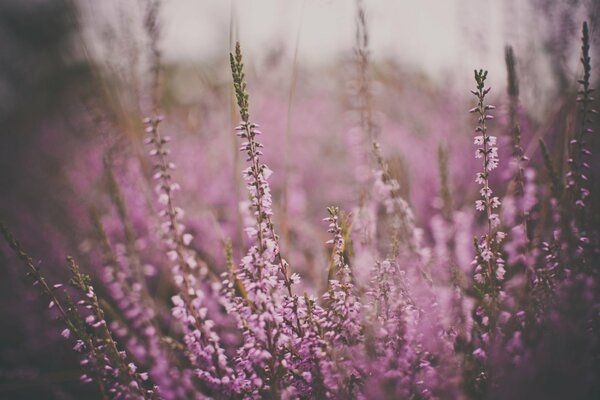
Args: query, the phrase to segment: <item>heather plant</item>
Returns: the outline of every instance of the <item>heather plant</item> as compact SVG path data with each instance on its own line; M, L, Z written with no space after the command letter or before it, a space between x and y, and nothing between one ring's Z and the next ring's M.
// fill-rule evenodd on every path
M143 11L149 76L128 116L111 116L92 102L86 103L86 113L93 117L91 125L101 137L88 152L74 153L71 161L88 158L99 190L72 167L70 173L76 193L85 192L89 235L79 243L81 266L72 256L56 276L41 268L3 223L0 232L47 305L49 315L62 325L57 330L78 355L80 383L92 385L101 399L422 399L595 398L600 394L600 300L598 283L599 221L597 173L592 152L596 149L591 32L586 22L582 28L581 67L576 113L567 114L567 131L541 138L550 129L532 122L520 94L528 79L518 79L517 50L506 46L507 89L505 98L487 85L495 71L475 70L475 106L468 111L475 119L450 141L444 131L421 139L402 130L395 119L381 117L380 111L390 107L378 80L384 68L371 61L366 7L357 0L356 33L350 82L341 107L352 129L342 135L313 133L310 128L333 116L335 111L314 98L303 114L303 135L285 137L285 147L278 140L272 114L282 109L270 91L253 86L257 78L238 41L229 55L230 80L224 97L209 91L197 136L182 134L191 113L161 99L169 71L163 68L160 47L159 2L151 0ZM451 104L436 127L440 128L457 118ZM70 274L69 287L49 281ZM220 159L235 145L233 159ZM412 118L434 119L417 114L407 105ZM232 113L222 112L231 99ZM424 96L420 87L409 96ZM147 155L140 144L143 131ZM289 166L296 160L299 172Z
M62 320L64 327L61 334L65 339L76 341L73 350L82 354L80 363L85 372L81 376L80 380L84 383L96 382L103 398L138 398L157 399L161 398L154 388L145 388L143 382L148 380L148 374L144 372L138 372L135 363L128 362L126 353L119 349L107 324L104 311L92 285L89 276L82 274L78 265L72 257L66 258L72 274L70 283L78 292L81 299L76 301L72 297L65 289L64 294L64 300L59 299L58 291L62 288L62 284L49 284L31 258L25 251L20 244L4 226L0 224L0 231L11 248L25 265L34 285L39 287L40 293L49 299L48 310L58 309L58 318Z

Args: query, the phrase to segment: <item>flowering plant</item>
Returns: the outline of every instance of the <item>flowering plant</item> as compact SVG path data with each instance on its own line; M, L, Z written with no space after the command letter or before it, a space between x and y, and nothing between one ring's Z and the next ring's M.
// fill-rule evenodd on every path
M513 48L507 48L509 144L493 131L503 128L502 119L495 124L487 71L475 70L475 155L464 163L478 163L475 182L461 195L453 188L448 146L439 145L437 173L441 185L427 216L411 198L393 158L387 156L372 86L365 11L360 1L357 21L355 110L358 122L352 132L359 143L353 187L358 199L319 209L326 225L309 222L314 215L302 212L305 197L295 191L286 167L281 183L266 164L272 135L263 132L253 118L263 116L251 106L244 60L239 42L230 55L233 95L237 106L235 134L241 143L233 161L246 187L245 198L232 186L217 192L235 191L234 202L219 204L225 215L211 217L209 228L183 213L191 203L182 189L184 177L177 171L179 145L166 134L177 123L160 114L160 77L156 4L152 1L145 22L151 44L152 90L150 116L142 121L150 154L135 167L115 161L117 145L102 154L102 179L113 210L90 208L93 236L82 256L94 276L88 276L73 256L66 259L71 275L68 287L50 280L8 228L0 223L0 232L62 326L59 331L77 353L81 383L93 385L102 399L436 399L544 397L545 391L528 387L555 360L549 352L558 340L572 340L577 346L578 376L572 380L584 399L600 395L600 338L598 263L600 251L598 189L592 158L594 117L589 28L584 22L582 30L583 79L579 80L577 129L566 137L568 156L563 165L556 166L558 146L539 141L540 155L530 160L521 142L530 132L522 128ZM121 184L127 173L151 182L155 190L137 193ZM330 155L343 146L343 141L334 141Z

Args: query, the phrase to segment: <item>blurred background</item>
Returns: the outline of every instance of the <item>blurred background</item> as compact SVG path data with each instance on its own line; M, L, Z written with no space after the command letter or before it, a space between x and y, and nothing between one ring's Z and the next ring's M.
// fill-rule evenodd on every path
M571 25L577 20L582 20L595 10L582 7L578 1L565 1L550 7L551 2L537 1L486 1L450 0L442 3L430 0L417 3L404 2L371 1L367 3L371 56L373 63L393 61L422 72L440 83L450 74L465 75L475 65L484 65L489 69L498 69L496 80L504 79L504 46L508 44L528 52L536 53L536 64L543 69L550 68L551 60L540 56L548 50L553 39L547 35L548 30L559 36L572 35L579 30L579 24ZM228 54L232 26L236 38L243 38L245 51L251 53L256 64L278 53L288 67L295 63L305 68L321 68L333 65L354 47L356 6L354 1L322 1L300 0L285 3L275 0L237 2L169 0L163 3L161 15L163 26L161 43L165 60L176 63L187 62L204 64L221 60ZM144 12L131 6L132 2L107 1L100 3L81 0L78 4L87 43L92 46L98 59L106 58L105 42L100 37L106 30L106 19L124 22L123 33L144 34L127 22ZM568 59L566 68L577 66L577 59ZM551 85L553 80L544 73L543 85ZM560 35L555 29L556 23L560 23Z
M232 130L237 122L231 90L228 54L235 40L241 41L246 63L253 119L263 126L266 163L274 170L273 185L277 224L281 227L284 253L314 291L320 284L326 259L326 230L321 222L327 205L335 204L349 211L357 204L363 143L356 133L357 120L355 103L357 3L349 0L230 1L214 0L166 0L159 2L140 0L5 0L0 3L0 220L5 222L54 281L66 280L65 256L74 253L95 279L102 280L89 212L96 211L112 236L122 235L107 181L107 157L122 189L142 249L153 264L153 206L149 167L143 144L142 118L152 114L152 45L160 51L159 107L166 117L164 130L173 137L173 157L178 167L175 178L183 190L178 198L195 237L194 247L217 270L222 268L224 239L232 237L238 254L244 250L243 227L245 194L239 173L243 165ZM592 66L597 66L600 2L579 0L479 1L460 0L405 2L369 0L363 1L368 31L375 116L385 154L428 238L430 216L439 211L437 147L447 148L456 209L472 208L474 196L471 122L468 113L474 68L489 69L493 103L498 106L497 136L507 131L505 46L512 45L517 60L524 146L528 155L540 158L536 140L544 135L550 144L562 142L559 134L570 127L563 117L573 112L578 77L581 22L589 20L592 39ZM60 328L5 247L0 245L0 399L47 399L95 398L79 383L76 357L59 335ZM153 40L147 29L148 9L156 6L158 37ZM465 231L469 242L477 228L472 220ZM591 82L599 82L594 68Z

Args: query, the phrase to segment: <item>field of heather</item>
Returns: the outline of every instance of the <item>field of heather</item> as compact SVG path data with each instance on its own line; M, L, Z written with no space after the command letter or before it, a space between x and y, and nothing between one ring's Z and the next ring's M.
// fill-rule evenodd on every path
M600 123L594 89L600 86L600 4L594 0L548 0L383 2L372 0L137 0L92 2L84 0L3 0L0 9L0 400L146 399L458 399L600 399Z

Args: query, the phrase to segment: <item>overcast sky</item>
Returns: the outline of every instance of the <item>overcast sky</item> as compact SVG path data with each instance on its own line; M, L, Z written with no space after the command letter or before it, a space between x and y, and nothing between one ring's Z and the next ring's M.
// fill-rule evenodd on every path
M532 1L514 0L365 0L372 60L393 59L431 76L434 80L445 79L448 75L440 72L451 72L470 80L473 67L489 68L494 79L503 82L505 78L504 47L507 43L515 46L517 57L525 53L532 54L542 51L540 18L536 20ZM160 18L162 29L161 47L166 60L174 61L210 62L220 58L226 59L230 46L230 30L233 25L249 59L254 61L262 59L273 48L283 48L286 58L290 63L298 43L298 62L304 67L318 67L330 64L342 53L351 51L354 44L355 32L356 2L352 0L162 0ZM84 25L88 31L96 29L108 20L118 20L124 13L140 20L139 10L146 0L79 0Z
M209 56L229 46L229 33L232 10L246 51L261 52L275 45L282 45L293 53L299 33L299 60L303 63L315 65L328 62L341 51L351 49L354 41L356 8L354 0L240 0L236 1L216 0L165 0L163 11L165 51L169 57L194 59ZM465 0L366 0L365 5L370 33L372 55L375 59L389 57L423 68L429 72L442 68L450 63L503 62L504 35L506 31L503 16L507 2L488 0L469 1ZM488 35L481 44L480 54L467 50L468 43L464 42L465 34L476 35L485 30ZM465 59L465 55L479 59Z

